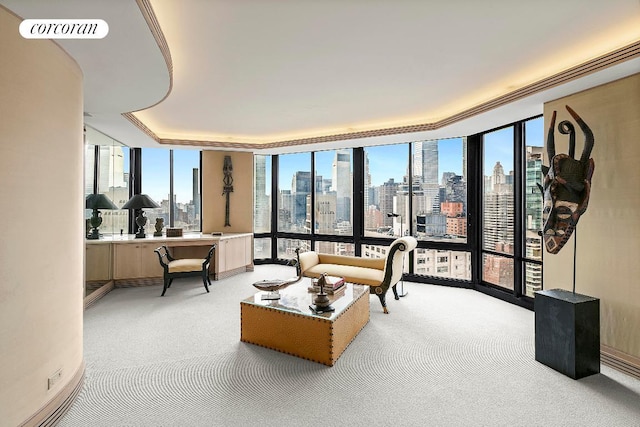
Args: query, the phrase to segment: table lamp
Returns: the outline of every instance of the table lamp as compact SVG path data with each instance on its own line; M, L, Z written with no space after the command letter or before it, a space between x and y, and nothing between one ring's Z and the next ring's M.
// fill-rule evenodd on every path
M144 238L146 237L144 228L148 219L144 215L143 208L157 208L161 207L146 194L135 194L121 209L132 209L139 210L139 213L135 220L138 227L138 231L135 235L136 238Z
M86 209L92 209L93 211L91 218L88 221L91 226L91 230L87 233L86 238L89 239L99 239L99 227L102 223L102 219L100 209L107 209L111 210L119 208L104 194L91 194L86 197L86 201L85 205Z

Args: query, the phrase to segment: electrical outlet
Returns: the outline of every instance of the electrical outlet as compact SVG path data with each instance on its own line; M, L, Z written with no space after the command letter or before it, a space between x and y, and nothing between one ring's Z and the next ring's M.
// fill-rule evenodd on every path
M59 369L51 375L48 379L48 390L52 389L55 384L59 381L62 376L62 369Z

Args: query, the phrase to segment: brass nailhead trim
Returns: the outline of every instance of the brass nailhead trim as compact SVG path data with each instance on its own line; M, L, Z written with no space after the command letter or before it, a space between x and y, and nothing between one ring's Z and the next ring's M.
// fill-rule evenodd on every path
M333 362L335 351L335 347L333 339L333 323L354 307L355 304L363 298L368 298L369 294L365 292L357 299L350 304L332 321L326 318L323 318L296 313L284 311L278 308L255 305L241 300L241 312L240 314L242 326L242 320L243 308L246 306L250 306L253 308L261 309L291 316L304 318L326 323L332 323L329 331L330 341L330 347L329 352L330 358ZM330 365L328 365L324 362L316 359L300 356L297 354L286 351L258 343L245 339L241 337L241 341L244 342L273 350L311 361L329 366L334 366L335 362ZM369 323L370 319L368 319L349 342L343 351L344 352L366 325Z

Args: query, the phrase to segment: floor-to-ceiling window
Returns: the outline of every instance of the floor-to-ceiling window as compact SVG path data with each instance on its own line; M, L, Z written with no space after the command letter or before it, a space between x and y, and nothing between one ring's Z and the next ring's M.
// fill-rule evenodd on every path
M120 209L129 199L128 179L129 175L129 148L86 125L85 138L85 196L95 193L104 194L111 200L118 209L99 209L102 222L98 230L101 235L110 235L122 233L127 233L129 220L128 211ZM87 210L84 217L89 218L92 214L92 210Z
M472 136L437 140L421 140L404 143L357 148L265 156L256 155L256 241L260 240L262 261L295 258L295 249L377 258L383 257L390 242L401 236L412 235L418 239L418 247L405 259L404 270L413 281L486 289L492 294L528 305L534 292L542 287L542 251L538 232L541 227L541 195L536 185L541 181L542 118L537 118ZM268 164L273 164L271 190L276 197L268 198ZM268 216L275 227L262 225ZM270 209L265 208L267 200L271 201Z
M310 234L312 229L311 218L312 179L311 170L311 152L288 154L278 156L278 169L277 174L278 178L277 211L277 232L284 233ZM306 250L310 249L310 241L293 238L283 237L278 239L277 258L294 258L296 247L301 247Z
M543 250L541 234L543 224L542 223L543 195L540 189L543 179L541 171L543 157L544 141L543 118L541 117L524 122L524 142L525 146L524 155L525 174L524 181L524 215L522 228L524 244L523 249L524 271L524 282L525 288L523 293L527 296L533 297L535 291L542 289L542 258Z
M192 232L199 232L201 228L201 152L197 150L173 150L161 148L139 148L132 150L131 163L139 166L139 171L133 165L131 173L134 177L132 181L133 193L139 192L147 195L158 204L159 208L143 208L147 220L145 228L147 234L156 232L156 221L162 220L162 233L166 232L166 227L181 228L185 233ZM129 233L136 232L135 227Z
M162 218L164 227L182 228L184 232L196 232L201 230L201 197L200 150L172 150L160 148L131 149L87 126L85 149L85 196L95 192L106 194L119 209L101 210L103 221L100 230L100 234L124 234L133 233L138 230L129 230L129 210L120 209L135 191L130 186L141 188L141 193L149 196L161 206L155 209L149 208L143 209L148 220L144 232L151 233L156 231L155 225L157 218ZM139 172L129 164L133 154L141 159ZM85 217L89 218L92 212L88 209Z
M324 235L353 236L353 158L351 148L342 150L320 151L314 153L314 180L313 190L315 207L313 212L308 212L310 221L313 213L314 233L320 236ZM353 242L337 241L329 241L317 240L315 250L322 253L326 253L351 256L355 255L355 246Z
M272 157L269 155L254 155L254 232L256 236L254 240L254 259L272 259L272 240L268 234L271 230L272 201L271 197L272 179ZM261 235L266 235L266 237L258 237Z
M466 242L466 184L463 174L462 138L452 139L419 141L412 143L412 205L411 224L417 238L421 240L436 240L449 239L462 242Z
M482 135L482 223L481 246L482 255L481 276L481 283L508 291L518 298L522 296L533 297L536 290L542 289L542 247L539 232L542 227L542 195L538 186L542 179L541 169L543 142L542 118L529 119Z
M409 205L408 200L409 172L409 143L368 147L364 147L364 235L370 237L398 237L408 232Z
M147 218L145 230L147 234L155 232L155 225L159 218L162 218L165 227L170 226L170 211L171 207L170 188L170 170L171 166L170 157L170 150L159 148L142 148L141 170L141 185L142 193L147 195L161 207L157 208L148 208L142 209Z
M482 196L483 205L482 246L483 253L482 262L482 279L487 282L508 289L513 289L514 283L513 257L514 251L514 131L513 126L484 134L483 143L484 153L483 157Z
M173 215L173 227L181 228L186 232L193 232L201 230L201 216L200 202L201 198L200 183L200 151L196 150L173 150L173 205L172 209Z
M419 241L467 244L467 218L468 206L467 199L466 138L451 138L449 139L419 141L412 143L412 167L411 228L413 234ZM418 247L413 253L413 273L417 275L441 277L471 281L471 252L459 250Z

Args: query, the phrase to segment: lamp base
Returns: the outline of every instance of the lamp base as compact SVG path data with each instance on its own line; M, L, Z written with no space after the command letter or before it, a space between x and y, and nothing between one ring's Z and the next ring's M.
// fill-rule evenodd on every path
M88 234L87 234L86 238L91 240L95 240L100 238L98 229L94 229Z
M145 232L145 228L144 228L147 222L147 218L142 210L140 210L140 212L135 221L138 226L138 231L135 235L135 238L145 238L146 236Z
M101 214L98 209L93 209L92 215L88 222L91 228L87 233L87 239L95 240L99 238L99 228L102 223L102 219Z

